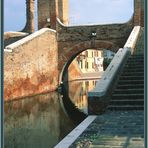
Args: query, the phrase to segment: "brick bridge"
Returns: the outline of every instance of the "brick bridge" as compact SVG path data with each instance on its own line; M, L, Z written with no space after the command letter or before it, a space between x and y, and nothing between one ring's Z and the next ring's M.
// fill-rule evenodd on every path
M38 0L38 26L40 30L34 33L34 0L26 0L26 15L27 19L25 27L22 31L32 34L24 38L23 37L25 36L17 36L17 41L19 37L23 39L16 42L9 45L5 47L5 51L4 84L5 84L4 88L5 98L6 100L30 95L55 90L57 86L61 80L61 74L64 70L63 69L68 67L73 59L81 52L88 49L94 49L101 50L105 48L109 49L116 52L118 49L124 45L132 29L136 25L144 26L144 20L143 16L144 11L143 0L134 0L134 12L133 16L127 23L121 24L97 25L75 26L67 26L68 22L68 0ZM16 37L10 34L5 41L6 44ZM24 59L16 60L25 55L28 55L28 59ZM21 65L25 66L20 71L18 70ZM52 29L40 29L45 27L49 27ZM40 63L36 63L35 59L39 59ZM11 67L13 64L14 68L12 71L7 71L12 69ZM52 77L54 71L55 75Z

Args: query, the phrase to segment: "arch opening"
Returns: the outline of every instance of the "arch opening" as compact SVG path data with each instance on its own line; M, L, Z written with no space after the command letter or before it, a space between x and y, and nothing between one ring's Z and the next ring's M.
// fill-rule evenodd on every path
M93 74L94 77L95 79L96 75L101 75L106 68L108 65L107 66L105 65L104 64L104 59L111 59L110 61L111 61L113 57L115 53L116 52L112 52L110 49L100 48L93 48L89 49L85 49L76 53L73 55L71 57L65 64L62 69L62 71L60 75L60 83L71 81L84 79L87 78L87 74L89 79L89 76L91 80L92 77L88 75ZM104 69L104 65L105 67Z
M104 71L104 64L103 66L104 58L106 58L107 57L112 59L115 53L110 50L110 49L93 48L91 49L85 49L81 51L77 52L73 55L71 57L65 64L63 67L61 74L61 78L60 89L63 94L64 88L67 93L68 93L69 97L69 98L74 105L75 103L76 108L77 108L86 114L88 113L88 105L87 92L92 90L96 85L96 83L101 77ZM95 57L97 61L98 59L98 64L95 60Z

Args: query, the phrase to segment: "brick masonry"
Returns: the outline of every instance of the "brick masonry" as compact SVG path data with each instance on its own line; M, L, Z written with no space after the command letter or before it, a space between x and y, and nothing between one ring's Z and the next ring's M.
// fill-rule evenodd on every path
M38 25L39 29L43 28L44 27L51 27L52 29L56 29L56 19L57 17L61 20L63 24L67 25L68 23L68 0L38 0ZM47 21L48 18L50 18L50 22Z

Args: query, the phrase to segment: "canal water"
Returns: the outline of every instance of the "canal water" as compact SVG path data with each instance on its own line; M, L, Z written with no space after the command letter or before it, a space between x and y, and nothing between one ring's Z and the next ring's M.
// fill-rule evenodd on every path
M93 89L96 84L96 80L91 80L87 81L73 81L68 83L69 87L63 87L62 92L60 93L55 92L29 97L14 101L9 102L5 102L4 107L4 140L5 148L52 148L60 141L73 129L82 121L87 117L87 92Z

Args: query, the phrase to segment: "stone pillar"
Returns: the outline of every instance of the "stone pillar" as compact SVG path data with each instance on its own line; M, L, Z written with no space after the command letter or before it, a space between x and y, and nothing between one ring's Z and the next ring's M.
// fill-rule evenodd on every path
M58 17L61 21L63 24L67 25L68 23L68 0L38 0L38 28L40 29L44 27L49 27L53 29L56 29L56 18Z
M29 33L33 33L34 31L34 1L36 0L26 0L26 25L24 29L22 30Z
M69 6L68 0L58 0L58 16L62 23L66 25L68 25L68 20L69 20L68 16L68 12Z
M38 29L40 29L44 27L49 27L50 29L50 10L49 12L50 8L49 10L50 2L49 0L38 0Z
M137 25L144 26L144 0L134 0L134 25Z
M58 15L58 0L50 0L50 4L49 2L50 6L49 4L50 18L50 27L51 29L55 29L56 31L56 19Z

